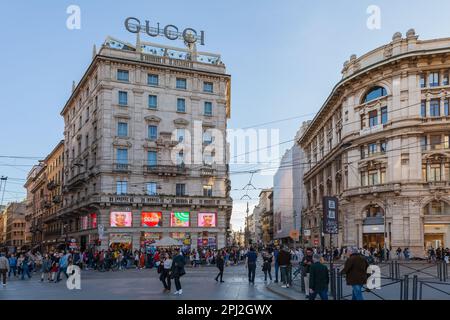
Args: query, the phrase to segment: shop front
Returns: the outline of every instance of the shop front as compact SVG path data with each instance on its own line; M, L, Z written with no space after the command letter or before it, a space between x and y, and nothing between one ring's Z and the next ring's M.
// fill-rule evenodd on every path
M186 232L172 232L171 234L170 232L170 237L181 242L183 245L182 249L185 250L190 250L191 248L191 237L190 233Z
M161 240L163 235L159 232L141 232L140 243L140 247L146 251L146 252L154 245L156 241Z
M132 235L130 234L115 233L111 233L109 236L109 247L113 250L131 250L132 248Z
M202 249L218 249L217 246L217 235L209 232L203 232L198 234L197 242L197 246L199 250Z

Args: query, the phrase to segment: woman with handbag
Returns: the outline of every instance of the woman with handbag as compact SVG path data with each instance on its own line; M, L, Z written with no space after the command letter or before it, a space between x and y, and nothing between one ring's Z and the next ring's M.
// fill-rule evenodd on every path
M175 295L181 295L182 293L182 289L180 279L185 273L184 264L185 266L185 259L181 253L179 248L178 248L176 249L175 250L175 257L173 258L171 270L171 278L174 279L176 290Z

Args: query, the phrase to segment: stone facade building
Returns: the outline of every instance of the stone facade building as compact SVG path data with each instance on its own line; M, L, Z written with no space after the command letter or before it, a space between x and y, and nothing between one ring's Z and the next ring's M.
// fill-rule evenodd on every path
M66 236L80 248L95 246L104 249L111 246L139 249L164 237L170 237L189 247L224 247L231 234L229 228L232 204L229 194L230 184L228 175L226 139L227 120L230 115L230 78L219 55L199 52L194 48L183 49L142 42L138 38L135 46L112 38L107 39L98 53L94 52L93 60L61 112L65 124L64 206L58 217L63 220Z
M377 247L385 245L394 249L409 247L414 255L423 257L428 247L450 246L450 124L449 102L450 38L420 41L413 30L409 30L405 38L397 32L391 42L358 58L354 55L344 64L342 80L337 84L307 130L297 142L306 152L304 182L306 190L307 202L302 214L303 228L311 233L307 244L328 244L328 235L321 239L322 196L338 196L340 203L339 217L340 221L339 235L333 238L333 245L351 245L361 247Z
M12 203L8 205L4 211L3 215L4 235L4 245L14 247L20 248L25 245L26 241L26 225L25 220L26 206L24 201L20 203Z

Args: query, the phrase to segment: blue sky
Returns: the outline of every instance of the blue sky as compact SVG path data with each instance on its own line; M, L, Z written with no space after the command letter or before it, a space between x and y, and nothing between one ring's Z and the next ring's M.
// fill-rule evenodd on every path
M229 128L240 128L284 118L314 113L319 109L334 85L340 79L343 62L354 53L359 56L370 50L389 42L396 31L404 33L413 26L422 39L450 37L449 1L442 0L416 1L407 0L385 1L346 0L334 1L278 0L167 1L115 1L95 0L47 1L17 1L4 4L0 13L1 40L0 61L3 75L0 79L2 98L0 105L1 132L0 156L21 156L44 157L63 136L63 121L59 114L70 93L73 80L78 81L91 61L93 44L100 45L108 35L134 43L134 37L123 28L123 20L128 16L169 24L206 31L206 44L200 50L220 53L232 78L232 117L229 123ZM19 200L24 197L23 181L34 160L20 160L0 157L0 174L11 178L6 189L5 202ZM280 142L292 139L302 122L310 116L263 127L280 129ZM67 7L73 4L81 7L81 30L66 29ZM365 12L370 4L381 8L381 30L370 30L365 26L369 15ZM234 190L235 206L232 222L235 227L241 227L246 202L238 201L244 193ZM241 189L249 179L249 174L232 174L232 189ZM256 174L252 184L259 188L272 186L272 177ZM148 40L169 44L167 39ZM253 166L245 166L231 169L239 171ZM251 196L256 199L259 191L252 191ZM291 145L283 144L280 152Z

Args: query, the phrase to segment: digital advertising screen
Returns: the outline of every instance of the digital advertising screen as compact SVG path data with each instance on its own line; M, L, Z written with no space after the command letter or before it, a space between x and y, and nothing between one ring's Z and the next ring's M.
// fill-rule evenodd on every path
M198 216L198 226L201 227L208 228L215 227L217 226L216 217L216 213L199 213Z
M150 228L157 227L162 227L162 212L142 212L141 217L141 226L144 227L152 227Z
M132 225L132 212L111 212L110 221L110 226L113 227L131 227Z
M190 225L190 213L188 212L172 212L171 215L171 227L189 227Z

